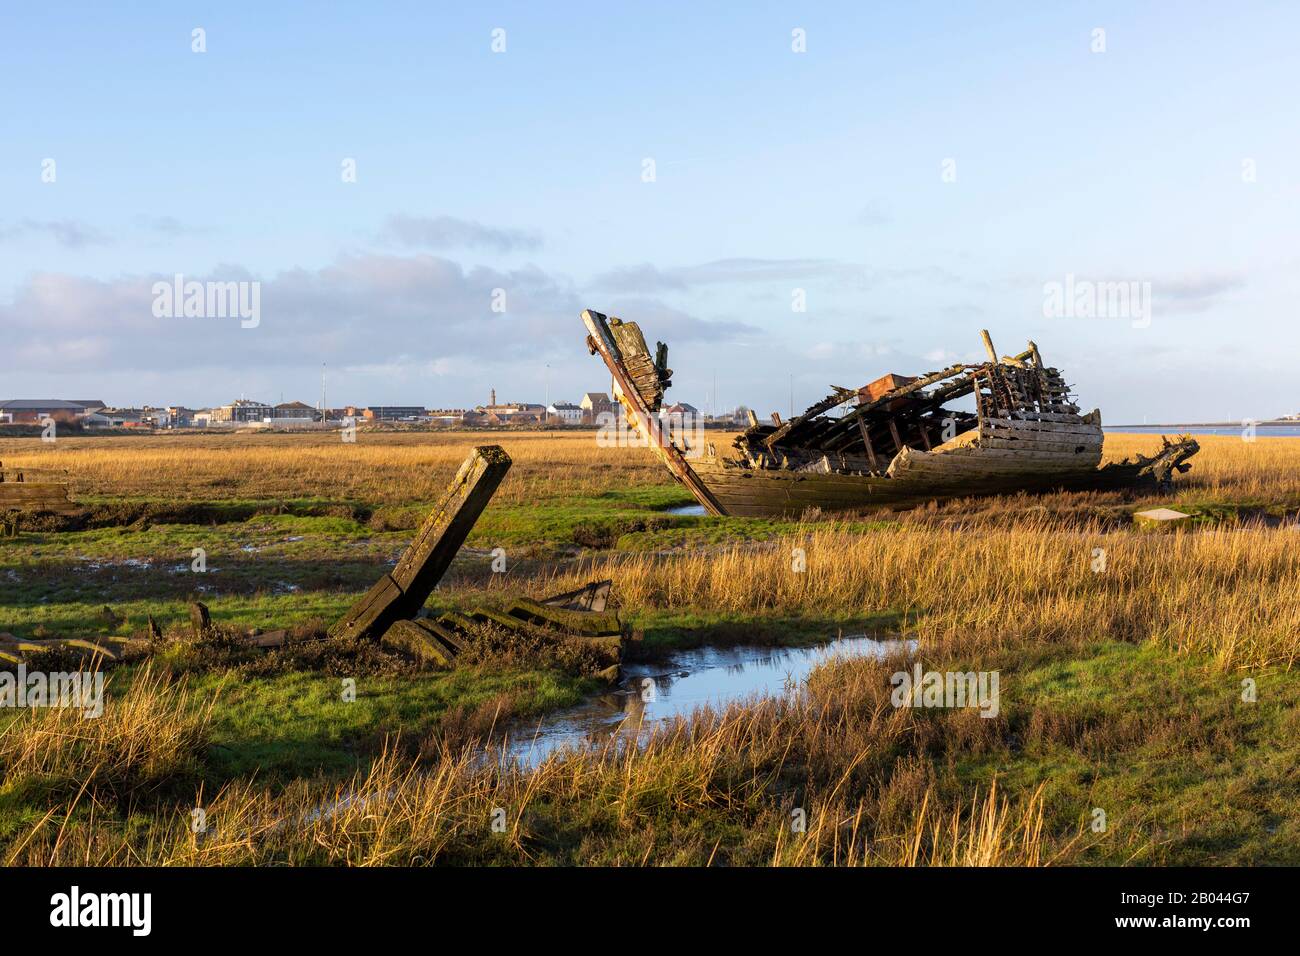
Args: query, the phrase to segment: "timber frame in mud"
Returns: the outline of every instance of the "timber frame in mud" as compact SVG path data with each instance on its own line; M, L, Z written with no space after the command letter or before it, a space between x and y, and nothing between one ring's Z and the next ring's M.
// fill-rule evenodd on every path
M535 601L521 597L503 612L481 608L446 612L435 619L424 616L424 605L442 578L513 462L501 446L478 446L468 456L391 573L385 573L329 630L330 637L377 640L407 655L452 667L482 627L507 633L539 630L556 638L580 639L600 653L604 662L595 675L613 681L619 673L623 631L617 616L606 610L611 581L593 582L578 590Z
M616 395L633 425L674 475L711 514L796 515L811 507L834 511L876 507L911 507L931 500L1030 490L1119 488L1146 483L1165 488L1199 448L1191 437L1165 443L1157 454L1101 467L1102 428L1099 410L1082 413L1060 371L1045 364L1035 342L1019 354L999 357L987 330L982 333L988 362L955 365L918 376L887 374L857 389L834 386L829 395L786 423L775 413L769 425L750 412L749 427L736 440L732 457L720 456L710 444L703 451L676 447L659 417L664 391L671 383L665 344L658 343L653 360L638 325L588 310L583 313L589 351L600 354L613 375ZM971 396L975 411L952 409L948 403Z

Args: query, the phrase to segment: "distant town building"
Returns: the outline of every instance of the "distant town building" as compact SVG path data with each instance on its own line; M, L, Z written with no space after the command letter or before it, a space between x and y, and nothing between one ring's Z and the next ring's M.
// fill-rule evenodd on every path
M82 421L87 428L151 428L156 425L157 419L154 413L143 408L104 408L83 417Z
M0 413L7 422L14 424L39 424L47 418L59 423L71 423L80 419L85 411L80 404L64 400L46 399L42 400L26 399L0 401Z
M489 391L489 403L470 409L429 409L422 406L356 406L322 409L296 400L273 405L244 397L223 405L197 409L178 405L125 408L109 406L99 400L15 399L0 401L0 423L39 424L48 418L61 423L80 423L89 428L154 428L167 429L221 427L305 427L349 419L372 422L420 422L442 427L501 425L522 426L552 424L571 426L596 423L601 414L616 411L618 407L605 392L586 392L578 404L562 400L545 405L529 402L499 402L495 388ZM699 415L694 406L681 403L665 409L663 414L683 413Z
M478 406L470 412L465 413L464 420L466 424L475 425L535 424L542 424L547 419L547 410L545 406L534 403L497 403L495 389L490 389L490 403L485 406Z
M588 424L596 424L601 413L613 412L613 404L607 394L603 392L589 392L584 394L579 404L582 411L582 422Z
M320 415L317 409L310 405L296 401L276 405L273 411L272 420L276 423L287 420L297 423L302 422L311 423L320 420Z
M452 427L460 425L465 421L466 409L427 409L426 414L432 424L441 427Z
M88 428L99 428L122 427L125 422L125 418L119 414L114 414L111 410L103 409L85 415L82 419L83 425Z
M659 413L661 418L673 416L689 417L693 420L698 420L700 416L699 410L694 406L688 403L680 402L672 405L662 407Z
M182 406L168 406L163 412L160 423L161 427L176 428L182 428L191 427L195 410Z
M274 407L264 403L241 398L229 404L212 408L212 422L221 424L261 422L274 416Z
M490 424L539 424L544 422L546 418L546 406L534 403L505 403L474 409Z
M367 421L396 421L421 419L425 417L425 410L423 406L370 406L362 409L361 414Z
M566 402L556 402L547 407L547 420L553 424L570 425L582 424L583 419L583 410L581 406Z

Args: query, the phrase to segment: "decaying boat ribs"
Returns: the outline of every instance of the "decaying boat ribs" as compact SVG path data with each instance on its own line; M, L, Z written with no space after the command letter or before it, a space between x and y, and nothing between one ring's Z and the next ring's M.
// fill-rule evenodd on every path
M751 411L748 429L736 439L732 456L719 455L711 444L704 449L681 449L669 438L658 414L670 376L665 345L660 342L653 360L638 325L588 310L583 313L590 351L600 354L613 374L616 397L624 407L629 422L710 513L722 515L799 515L809 508L837 511L877 507L908 507L938 499L1020 491L1112 489L1144 484L1167 488L1175 472L1185 472L1199 445L1190 437L1165 442L1157 454L1101 467L1103 435L1099 410L1082 414L1059 370L1045 365L1034 342L1018 355L998 357L988 332L982 332L989 361L955 365L920 376L886 375L858 389L834 387L829 395L792 420L761 423ZM950 408L950 403L972 396L974 411Z

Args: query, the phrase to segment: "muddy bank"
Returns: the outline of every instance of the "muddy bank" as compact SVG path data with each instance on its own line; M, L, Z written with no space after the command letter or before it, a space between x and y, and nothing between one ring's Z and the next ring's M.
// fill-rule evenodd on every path
M21 530L41 532L61 532L116 527L144 528L156 524L208 525L243 522L253 518L278 515L347 518L363 523L383 522L382 530L402 530L388 527L392 518L386 510L351 502L300 502L270 500L239 502L200 501L196 502L122 501L107 503L88 503L75 513L63 515L47 513L21 515Z

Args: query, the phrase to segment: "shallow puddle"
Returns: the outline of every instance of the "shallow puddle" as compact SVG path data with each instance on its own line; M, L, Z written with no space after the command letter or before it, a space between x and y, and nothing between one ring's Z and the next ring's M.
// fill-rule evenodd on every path
M864 636L851 636L808 647L760 647L702 648L675 652L667 662L627 665L619 686L570 709L545 716L532 729L517 731L506 752L523 764L532 767L563 747L580 747L588 743L602 744L617 734L629 739L650 733L656 726L706 705L717 708L756 697L787 695L795 692L815 667L833 658L882 657L915 648L915 641L879 640Z
M817 645L798 647L707 647L675 652L668 662L627 665L618 687L569 709L546 715L533 727L509 737L503 756L526 769L536 767L548 756L564 748L579 748L589 744L601 745L616 735L642 740L657 727L677 716L687 716L703 705L717 707L765 696L788 696L796 691L815 667L834 658L883 657L902 651L915 651L916 640L879 640L864 636L847 636ZM397 791L371 794L346 793L338 800L322 805L299 819L300 826L331 817L348 806L387 802ZM479 760L487 759L489 754L479 751Z
M668 508L663 510L663 514L679 515L702 516L706 515L706 511L703 505L699 504L691 504Z

